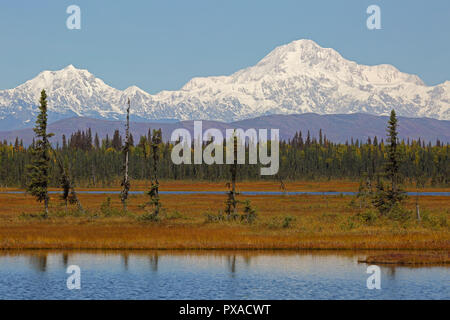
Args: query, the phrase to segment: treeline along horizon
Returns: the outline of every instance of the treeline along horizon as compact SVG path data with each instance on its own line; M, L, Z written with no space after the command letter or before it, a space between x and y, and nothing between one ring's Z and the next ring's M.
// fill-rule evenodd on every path
M370 138L366 141L354 140L344 143L334 143L328 140L321 129L318 138L312 137L308 131L305 138L300 130L290 139L280 141L280 166L278 174L274 176L260 176L260 164L238 165L237 180L320 180L343 179L360 180L365 178L374 179L383 174L385 160L387 156L387 150L384 140L378 141L377 137ZM62 135L62 144L57 144L53 151L65 162L76 185L104 187L111 186L121 178L123 166L123 139L117 129L113 136L100 139L96 133L93 137L91 129L84 131L77 131L68 138ZM399 142L400 173L404 183L415 183L423 181L435 186L448 186L450 182L450 146L439 141L435 143L407 139ZM158 165L158 173L161 179L186 180L199 180L220 181L229 179L229 165L186 164L176 165L171 162L171 151L174 144L170 142L163 142L158 150L160 158ZM30 163L34 141L28 148L17 138L14 144L9 144L5 141L0 142L0 187L24 187L27 182L26 166ZM140 137L137 143L130 136L129 176L135 180L150 179L153 158L151 152L151 129L148 134ZM59 187L59 171L53 154L50 166L50 186ZM246 151L246 163L248 163L248 145Z

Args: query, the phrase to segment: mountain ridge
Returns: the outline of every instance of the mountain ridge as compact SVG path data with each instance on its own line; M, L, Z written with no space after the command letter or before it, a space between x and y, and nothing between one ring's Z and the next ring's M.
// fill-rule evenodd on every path
M254 65L237 71L228 76L194 77L179 90L162 92L152 95L133 85L123 90L115 89L85 69L78 69L71 65L57 71L43 71L34 78L12 89L0 90L0 129L13 129L30 126L36 114L40 90L45 88L48 94L49 118L53 121L73 116L81 116L113 120L124 119L127 99L132 100L131 117L136 120L149 120L165 118L184 120L201 119L229 122L271 114L294 114L311 112L321 114L346 114L362 112L378 115L386 115L394 108L399 115L409 117L427 117L445 120L450 119L450 80L434 86L426 86L418 76L401 72L393 66L386 64L367 66L346 59L334 49L321 47L313 41L302 39L277 47Z
M292 115L270 115L228 123L213 121L203 121L203 130L215 128L223 131L227 129L238 128L246 129L255 128L280 129L280 138L286 140L293 137L296 131L301 130L305 139L309 130L312 137L318 137L320 128L330 141L343 143L352 139L367 142L367 138L377 136L379 140L385 138L388 116L377 116L361 113L347 114L322 115L310 113ZM443 143L450 143L450 120L438 120L430 118L411 118L399 117L399 139L420 139L423 141L435 143L437 138ZM98 133L102 139L107 134L112 137L114 130L118 129L123 135L125 122L79 117L74 117L57 121L48 125L48 131L56 134L51 141L54 143L61 142L62 133L68 137L78 130L86 130L91 127L93 134ZM137 144L139 135L146 135L149 129L161 128L164 141L169 140L171 132L178 128L185 128L193 132L193 120L174 122L131 122L130 128ZM24 145L29 145L34 135L32 128L10 131L0 131L0 140L6 140L12 144L17 137L24 140Z

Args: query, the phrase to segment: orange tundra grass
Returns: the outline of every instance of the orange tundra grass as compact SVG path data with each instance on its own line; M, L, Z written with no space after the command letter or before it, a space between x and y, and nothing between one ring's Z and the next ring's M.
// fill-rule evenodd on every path
M146 212L139 206L149 200L146 195L131 195L128 204L130 215L105 217L99 208L109 195L80 194L79 197L88 215L66 215L58 195L51 195L50 218L45 220L30 215L39 215L42 206L30 196L22 194L0 194L0 248L5 249L287 249L413 249L450 250L449 215L450 197L420 197L420 207L424 220L420 223L412 219L402 222L382 218L370 223L362 222L356 215L368 209L359 209L359 202L352 206L348 205L353 197L345 196L251 196L239 195L238 200L249 199L257 210L258 218L252 225L233 222L206 223L205 213L216 214L225 207L226 195L160 195L165 211L160 222L144 222L136 218ZM359 183L340 181L326 182L304 182L286 183L287 191L355 191ZM191 182L162 182L161 190L226 190L225 183ZM279 191L275 182L238 183L239 191ZM119 195L110 195L112 208L118 212L121 207ZM413 211L415 207L415 198L410 196L405 206ZM145 190L145 182L134 182L135 189Z

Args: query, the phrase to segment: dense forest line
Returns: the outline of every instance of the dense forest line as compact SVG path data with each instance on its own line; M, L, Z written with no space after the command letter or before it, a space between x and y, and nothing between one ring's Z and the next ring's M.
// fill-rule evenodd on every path
M384 171L383 166L387 157L387 148L385 142L375 137L366 141L352 140L343 144L332 143L320 130L318 138L312 138L309 132L304 137L301 131L297 132L293 138L286 141L280 141L280 168L277 176L260 176L260 165L238 165L237 180L279 179L288 180L349 179L358 180L365 177L374 179ZM110 186L121 178L123 167L123 140L117 129L113 136L100 139L97 135L93 136L90 130L74 132L69 138L62 136L62 145L55 146L50 165L50 186L59 186L60 175L56 158L63 159L64 165L68 167L73 180L77 185L94 186ZM450 146L438 141L434 144L419 141L401 141L398 146L400 163L399 172L404 182L416 183L425 181L436 186L448 186L450 182ZM230 174L229 165L184 164L176 165L171 162L171 151L174 143L163 142L158 149L159 155L158 172L161 179L218 180L228 180ZM30 164L33 146L25 147L17 138L15 143L0 142L0 186L24 187L27 183L26 167ZM130 135L129 172L131 179L149 179L153 162L151 143L152 134L149 129L148 135L140 137L137 144Z

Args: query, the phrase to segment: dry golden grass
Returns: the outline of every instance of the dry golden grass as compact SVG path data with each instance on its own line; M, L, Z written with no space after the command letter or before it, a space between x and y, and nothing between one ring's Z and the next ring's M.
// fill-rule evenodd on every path
M66 215L57 194L51 197L51 213L48 219L32 218L30 214L38 215L43 207L30 196L22 194L0 194L0 248L7 249L417 249L450 250L450 231L447 223L450 215L450 199L446 197L420 197L420 204L424 219L420 224L413 219L402 222L381 219L369 224L355 218L356 213L366 210L348 205L353 197L331 196L239 196L239 200L250 199L258 214L258 220L252 225L235 222L206 223L205 213L215 214L224 207L225 195L162 195L161 200L165 209L165 216L160 222L143 222L135 218L146 212L139 205L149 200L145 195L131 195L129 202L130 215L106 217L100 213L100 207L108 195L81 194L80 199L89 213L81 216ZM309 190L316 191L354 191L358 184L343 181L327 183L299 182L286 185L289 191ZM225 184L219 183L168 182L162 184L162 190L225 190ZM239 191L251 190L278 191L272 182L239 183ZM111 195L112 206L119 211L121 204L118 195ZM413 210L415 199L411 198L406 202L406 207ZM288 224L286 217L292 218ZM142 184L139 189L144 189Z

